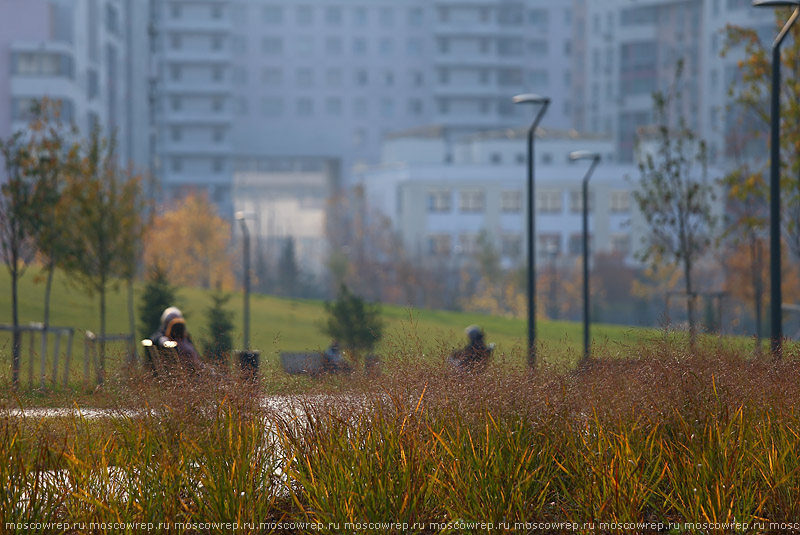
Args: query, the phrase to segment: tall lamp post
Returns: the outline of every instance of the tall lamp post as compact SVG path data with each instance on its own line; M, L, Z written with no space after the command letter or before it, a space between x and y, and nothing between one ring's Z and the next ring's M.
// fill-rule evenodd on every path
M780 205L780 102L781 65L780 47L789 31L800 15L800 0L753 0L753 7L795 7L794 11L777 36L772 46L772 80L771 105L770 162L770 304L771 326L771 350L775 358L780 358L782 351L782 301L781 278Z
M588 360L590 356L590 307L589 256L588 201L588 186L589 180L594 170L601 161L601 155L596 152L582 150L570 153L568 158L572 161L583 160L591 160L590 166L583 179L582 186L582 235L583 257L583 342L584 346L583 359L584 362Z
M531 368L536 366L535 327L535 224L534 155L534 146L535 132L550 102L550 98L534 94L520 94L512 98L514 104L534 104L538 106L538 112L528 131L528 139L527 178L528 182L527 195L528 206L527 229L528 263L527 283L528 287L528 363Z
M244 271L243 275L244 295L244 334L243 347L244 351L249 351L250 304L250 234L245 220L254 216L254 214L250 212L236 211L235 218L240 224L243 236L243 249Z

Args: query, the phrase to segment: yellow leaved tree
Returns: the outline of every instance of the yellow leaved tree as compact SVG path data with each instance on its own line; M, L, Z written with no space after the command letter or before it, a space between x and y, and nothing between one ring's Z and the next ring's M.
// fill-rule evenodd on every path
M146 266L157 266L164 271L167 279L173 284L209 288L233 289L235 283L233 271L230 224L217 214L215 207L210 203L205 195L193 194L163 208L163 212L156 216L145 238L144 261Z

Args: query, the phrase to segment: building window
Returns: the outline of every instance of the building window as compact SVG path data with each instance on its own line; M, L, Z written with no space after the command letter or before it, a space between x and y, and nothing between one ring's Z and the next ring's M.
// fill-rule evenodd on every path
M384 80L386 87L390 87L394 85L394 74L391 72L386 72L384 75Z
M171 48L177 50L182 48L182 36L179 34L171 34L170 36L170 40Z
M179 4L172 4L170 7L170 14L171 18L176 19L182 18L181 17L182 13L181 12L181 5Z
M262 40L262 52L269 55L277 55L283 52L283 42L281 38L277 37L264 37Z
M15 52L12 58L12 74L26 76L63 76L73 78L73 67L72 58L65 54L38 52Z
M570 235L568 239L568 254L572 256L578 256L583 254L583 233L576 233ZM593 235L589 234L588 239L588 244L591 252L592 246L592 236Z
M631 236L627 234L613 234L610 236L611 246L612 252L619 253L624 255L628 255L631 251Z
M212 79L215 81L222 81L223 79L223 69L220 67L214 67L212 70Z
M570 211L573 213L582 213L583 209L583 205L582 190L570 190ZM593 192L589 191L588 194L588 211L591 212L593 208L593 196L594 198Z
M383 117L390 117L394 116L394 101L388 98L384 98L381 102L381 112Z
M212 50L217 51L222 50L223 45L223 41L222 37L218 36L213 36L211 46Z
M174 111L180 111L182 108L182 101L180 97L172 97L171 100L171 109Z
M307 88L313 86L313 71L308 68L304 68L298 70L296 74L296 82L299 87Z
M278 25L283 23L283 6L264 6L262 12L262 19L263 23L270 25Z
M502 155L501 153L493 152L495 153L491 153L490 158L491 163L495 165L498 165L502 163Z
M525 164L527 160L527 156L523 153L517 153L515 159L516 163L520 165Z
M394 41L390 38L381 38L379 45L381 55L385 56L389 56L393 54L394 50Z
M554 233L552 234L540 234L538 237L538 248L543 254L553 258L557 256L561 253L561 235Z
M353 21L357 27L363 27L367 22L367 9L363 7L356 7L353 12Z
M341 38L337 36L328 36L325 41L325 50L326 54L331 55L339 55L342 53L343 47Z
M342 73L340 69L336 68L328 68L325 75L326 85L329 87L337 87L341 86L342 78Z
M224 167L224 160L221 158L215 158L213 159L212 160L212 172L216 173L220 173L223 171Z
M560 213L562 210L562 195L560 190L540 190L537 194L537 211L544 213Z
M506 257L513 258L519 258L522 252L522 236L519 234L504 234L501 238L501 254Z
M471 256L476 255L479 251L479 235L474 233L461 233L458 238L458 253L465 256Z
M303 56L307 57L312 55L314 51L314 41L313 37L309 36L303 36L297 39L297 53L299 56Z
M181 67L178 65L172 65L170 68L170 74L171 78L173 81L177 81L181 80L182 74Z
M451 204L452 196L450 190L435 190L429 192L427 196L428 202L428 212L451 212Z
M428 250L429 254L434 255L449 256L452 251L452 237L448 234L433 234L428 237Z
M501 211L505 213L520 213L522 210L522 201L523 197L521 191L509 191L501 191Z
M337 116L341 114L342 108L342 103L340 98L336 97L331 97L326 100L326 110L329 115Z
M178 173L182 171L182 159L177 157L173 157L171 160L171 165L172 171Z
M367 102L365 98L360 97L355 99L353 104L354 110L355 115L359 117L365 117L367 114Z
M333 26L337 26L341 24L341 19L342 17L341 12L341 8L336 6L328 6L325 11L325 19L327 24Z
M413 115L423 115L423 103L421 99L414 98L409 101L409 113Z
M313 100L308 97L304 97L297 100L297 112L299 116L311 116L313 113Z
M384 7L380 9L379 15L379 19L381 26L386 27L392 27L394 23L394 9L389 7Z
M278 86L282 84L283 76L281 69L271 68L265 68L262 72L262 81L265 85L272 86Z
M356 71L355 76L356 84L363 87L368 85L368 73L366 70L360 69Z
M216 112L221 112L223 109L223 99L220 97L214 97L212 100L212 110Z
M418 7L414 7L409 9L408 14L408 26L418 27L423 24L423 18L424 14L423 9Z
M357 55L365 55L367 52L367 44L365 38L355 38L353 41L353 52Z
M547 152L542 154L542 163L548 165L553 163L553 158L552 153Z
M461 212L481 212L484 210L485 202L485 194L483 190L477 189L470 189L460 191L460 199L459 208Z
M610 194L610 204L609 208L612 213L625 213L630 211L630 195L628 191L612 191Z
M182 137L182 130L180 127L174 126L170 128L171 136L172 141L181 141Z
M310 6L298 6L296 14L297 16L297 24L300 25L305 26L313 24L313 8Z
M271 117L277 117L282 115L284 107L283 100L277 97L271 97L269 98L264 98L262 101L262 112L264 116Z
M214 19L221 19L222 17L222 6L218 5L212 5L211 8L211 17Z
M224 129L220 128L215 128L213 132L213 134L212 138L215 143L221 143L224 139Z
M412 73L412 82L415 87L422 87L424 84L424 75L422 72L416 71Z
M407 52L409 56L419 57L422 53L422 41L418 38L409 38L407 42Z

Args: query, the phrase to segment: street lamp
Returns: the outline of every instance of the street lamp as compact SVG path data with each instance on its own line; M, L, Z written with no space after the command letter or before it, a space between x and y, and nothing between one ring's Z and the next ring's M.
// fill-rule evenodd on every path
M250 234L245 220L255 215L251 212L236 211L235 218L240 224L243 236L243 245L244 267L243 281L244 287L244 341L243 348L245 352L249 350L250 302L249 304L250 291Z
M528 291L528 363L531 368L535 368L536 360L535 333L535 246L534 161L534 144L535 132L550 102L550 98L534 94L520 94L512 98L514 104L534 104L539 106L538 112L528 131L528 147L527 172L528 186L527 190L528 212L527 224L528 268L528 275L527 279Z
M780 358L782 351L782 315L781 307L782 301L781 278L780 207L780 70L781 66L780 47L787 34L800 15L800 0L754 0L753 7L795 7L794 11L777 36L772 46L772 67L770 158L770 299L771 327L771 349L774 357Z
M582 219L583 271L583 340L584 344L583 361L587 361L590 356L590 309L589 266L588 213L588 182L596 166L600 163L601 157L600 153L584 150L580 151L575 151L569 154L570 161L585 160L591 160L591 164L584 177L582 184L582 209L583 215Z

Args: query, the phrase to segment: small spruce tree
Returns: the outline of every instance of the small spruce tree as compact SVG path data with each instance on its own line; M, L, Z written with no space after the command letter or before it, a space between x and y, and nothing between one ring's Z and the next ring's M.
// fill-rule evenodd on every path
M380 316L381 312L379 305L367 303L361 298L351 293L346 285L342 283L335 301L325 303L325 307L328 317L326 322L323 326L323 332L337 341L352 352L371 351L382 337L383 322Z
M225 294L219 289L210 296L213 302L211 307L207 309L208 331L210 335L210 339L205 346L205 353L208 358L218 363L225 362L233 346L233 342L231 334L234 326L233 321L233 313L225 308L226 304L231 299L231 294Z
M140 330L142 338L148 337L160 327L160 316L165 309L176 304L176 290L167 279L166 272L160 265L156 264L149 269L145 288L140 300L139 310Z

